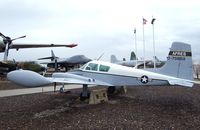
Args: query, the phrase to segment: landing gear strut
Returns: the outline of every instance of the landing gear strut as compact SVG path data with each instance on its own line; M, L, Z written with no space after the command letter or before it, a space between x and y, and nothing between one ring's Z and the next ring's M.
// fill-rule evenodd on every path
M80 95L80 100L84 100L89 98L90 94L88 90L88 85L87 84L83 84L83 89L81 90L83 90L81 94Z
M54 92L56 92L56 82L54 82Z

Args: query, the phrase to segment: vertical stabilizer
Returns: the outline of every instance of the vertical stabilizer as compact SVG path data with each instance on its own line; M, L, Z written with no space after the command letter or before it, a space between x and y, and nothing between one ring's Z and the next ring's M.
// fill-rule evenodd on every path
M54 53L52 49L51 51L51 61L55 60L56 58Z
M118 62L118 61L115 55L111 55L111 63L115 63Z
M167 60L164 66L161 68L157 70L160 73L167 75L172 76L179 78L191 80L193 80L193 75L192 58L191 45L185 43L179 42L173 42L168 55Z
M134 52L132 51L131 53L130 60L136 60L136 56Z

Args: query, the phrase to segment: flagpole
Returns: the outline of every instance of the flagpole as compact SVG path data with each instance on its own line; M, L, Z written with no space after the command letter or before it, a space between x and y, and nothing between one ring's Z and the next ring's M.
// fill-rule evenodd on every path
M136 28L134 29L135 41L135 48L136 60L136 65L135 65L137 68L137 41L136 37L137 39L136 34Z
M156 60L155 57L156 59L155 50L155 40L154 36L155 38L154 33L154 21L157 19L153 18L152 19L151 24L152 24L153 38L153 50L154 54L153 58L154 62L154 70L156 67Z
M146 68L145 61L145 44L144 31L144 17L143 20L143 50L144 62L144 70Z

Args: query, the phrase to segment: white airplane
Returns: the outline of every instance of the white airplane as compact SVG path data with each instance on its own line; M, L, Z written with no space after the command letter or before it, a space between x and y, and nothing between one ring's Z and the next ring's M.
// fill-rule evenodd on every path
M48 78L42 76L37 73L31 71L25 70L17 70L7 73L7 79L17 84L29 87L35 87L54 83L54 84L58 83L75 84L83 84L83 91L81 95L85 98L88 94L88 85L95 85L112 86L107 89L113 89L113 86L124 86L153 85L179 85L183 86L192 87L194 82L193 80L192 59L191 47L189 44L178 42L174 42L171 47L166 63L162 68L152 69L153 72L145 70L137 69L101 61L91 61L87 63L83 66L77 70L69 72L63 73L53 73L52 77Z
M22 36L17 38L11 39L10 37L6 36L1 33L0 34L0 52L4 52L4 61L6 61L8 56L9 50L10 49L14 49L18 50L22 48L33 48L48 47L69 47L71 48L77 46L77 44L67 44L69 45L63 44L55 44L57 45L53 44L14 44L12 43L13 41L19 39L24 38L27 36Z

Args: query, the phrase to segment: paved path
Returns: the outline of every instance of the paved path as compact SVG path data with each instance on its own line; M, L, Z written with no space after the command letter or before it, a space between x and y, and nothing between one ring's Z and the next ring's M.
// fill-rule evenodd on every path
M20 89L4 90L0 90L0 97L4 97L11 96L20 95L29 94L36 93L47 92L54 91L54 86L48 86L44 87L30 88ZM71 89L82 88L82 85L65 85L65 90ZM61 86L60 85L56 87L56 90L59 90Z

